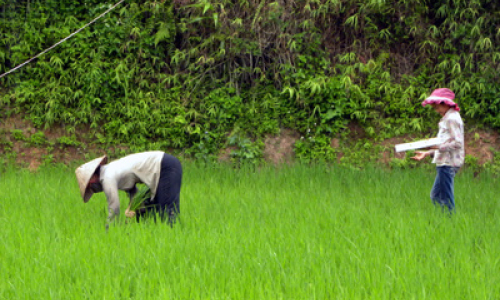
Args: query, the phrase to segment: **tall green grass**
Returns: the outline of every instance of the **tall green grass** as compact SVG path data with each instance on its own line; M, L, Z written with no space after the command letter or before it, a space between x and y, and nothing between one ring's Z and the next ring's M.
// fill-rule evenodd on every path
M104 194L95 194L87 205L81 200L73 169L62 167L46 168L34 173L10 168L0 175L0 299L500 299L500 209L498 180L485 175L478 179L465 172L456 177L457 212L451 217L433 206L428 196L435 173L427 169L388 171L373 168L360 171L337 167L295 165L280 168L236 169L222 165L204 166L185 162L181 201L181 220L172 228L166 224L149 222L115 225L105 232L106 200ZM121 192L122 216L128 202L126 195Z

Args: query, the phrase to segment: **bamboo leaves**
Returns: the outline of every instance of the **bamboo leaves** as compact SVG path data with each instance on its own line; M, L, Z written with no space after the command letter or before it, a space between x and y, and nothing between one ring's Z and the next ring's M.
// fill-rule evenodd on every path
M160 22L159 27L159 29L155 35L154 45L156 46L162 41L167 41L171 39L172 33L171 34L172 28L168 25L171 25L168 23Z
M482 51L480 52L486 51L492 48L492 42L490 38L486 37L481 37L483 38L478 39L475 46L476 50Z
M467 116L493 124L494 114L483 106L473 105L477 98L496 106L498 74L500 69L499 30L495 22L499 7L486 0L423 2L413 0L383 1L298 0L291 3L259 1L196 0L189 2L177 1L152 1L134 2L109 16L107 20L77 35L73 43L0 82L8 90L3 98L12 105L27 109L37 124L71 122L105 130L110 137L102 136L101 141L125 141L134 138L136 147L160 140L182 148L198 147L205 130L214 135L217 143L223 144L226 135L236 127L256 137L267 132L275 132L279 126L288 126L304 133L311 124L319 123L318 134L340 132L345 124L344 119L362 122L370 132L402 133L429 129L420 120L429 114L419 106L418 97L438 85L455 88L463 107L474 111ZM95 15L107 8L98 1L62 3L51 1L32 2L28 10L25 1L7 1L0 6L0 70L4 70L37 52L82 24L88 15Z

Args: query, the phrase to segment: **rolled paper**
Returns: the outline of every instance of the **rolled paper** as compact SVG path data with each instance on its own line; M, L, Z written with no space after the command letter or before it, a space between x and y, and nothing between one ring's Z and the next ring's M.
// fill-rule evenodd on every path
M395 145L395 151L397 152L401 152L418 149L425 148L442 144L445 140L442 138L432 138L430 139L423 140L407 143L399 144Z

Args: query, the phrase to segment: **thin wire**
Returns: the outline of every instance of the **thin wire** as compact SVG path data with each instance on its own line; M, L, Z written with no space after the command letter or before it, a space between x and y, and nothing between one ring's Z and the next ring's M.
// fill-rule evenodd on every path
M65 38L61 40L52 46L41 52L35 56L29 59L23 63L8 71L0 75L0 79L5 76L11 73L29 63L35 59L39 57L67 40L84 29L92 24L112 10L126 0L121 0L103 13L98 16L88 23Z

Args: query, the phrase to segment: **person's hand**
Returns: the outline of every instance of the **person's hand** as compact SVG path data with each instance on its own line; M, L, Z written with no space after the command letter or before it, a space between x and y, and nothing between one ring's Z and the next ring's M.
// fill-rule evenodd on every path
M125 215L129 218L134 218L136 214L135 211L131 210L130 210L127 208L125 212Z
M411 157L411 159L415 160L420 161L425 158L428 154L428 152L426 152L416 151L416 152L415 156Z

